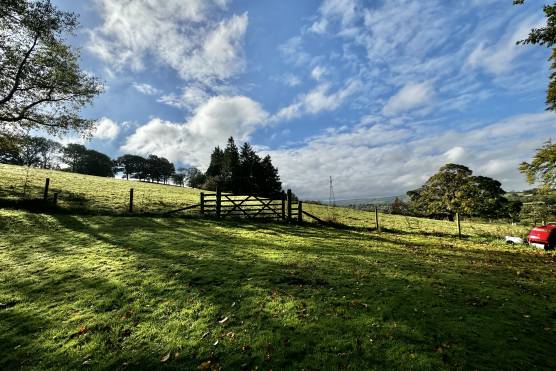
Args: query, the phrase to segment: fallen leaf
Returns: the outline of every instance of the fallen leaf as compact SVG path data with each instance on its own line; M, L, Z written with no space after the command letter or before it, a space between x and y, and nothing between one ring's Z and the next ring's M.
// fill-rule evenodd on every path
M198 366L198 369L205 370L206 370L210 369L211 365L211 361L206 361L202 363Z
M206 332L202 335L201 339L203 339L209 335L211 333L207 331L208 332Z
M217 322L220 324L223 324L227 322L229 318L230 317L225 317L225 318Z
M169 353L162 357L160 361L161 363L165 363L166 362L170 359L171 354L169 351Z

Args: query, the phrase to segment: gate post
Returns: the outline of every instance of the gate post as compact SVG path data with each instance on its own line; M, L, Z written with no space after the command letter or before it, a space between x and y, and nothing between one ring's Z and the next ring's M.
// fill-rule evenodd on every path
M46 201L48 197L49 186L50 180L49 178L46 178L44 189L44 193L43 196L44 201Z
M379 231L380 231L379 219L378 208L379 207L375 206L375 222L376 230Z
M291 189L288 189L287 192L287 219L288 223L291 223L292 219L292 194Z
M216 190L216 217L219 218L220 218L221 214L221 191L218 187Z
M298 201L298 214L297 219L298 217L298 223L301 224L302 222L302 205L303 205L302 201Z
M283 190L281 193L281 213L282 221L285 221L286 219L286 196Z
M203 215L204 215L204 192L201 192L200 195L200 214Z

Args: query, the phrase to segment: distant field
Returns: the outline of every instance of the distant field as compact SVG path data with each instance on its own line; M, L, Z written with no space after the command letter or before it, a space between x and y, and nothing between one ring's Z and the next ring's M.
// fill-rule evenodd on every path
M41 198L45 179L50 177L51 185L51 193L60 191L59 204L61 209L84 209L98 213L126 214L128 206L129 189L134 187L134 203L136 212L161 213L188 205L198 203L200 190L166 185L91 176L30 168L28 173L25 167L6 165L0 165L0 199L15 200L20 199L23 195L26 179L28 183L27 198ZM451 222L385 214L379 213L379 221L382 228L410 234L457 235L456 224ZM334 218L338 222L351 227L364 228L373 228L375 225L373 212L355 210L346 208L333 208L322 205L305 204L304 209L321 218L329 219ZM513 226L506 224L468 222L464 220L462 224L463 234L478 241L504 238L505 235L526 236L529 228L522 226ZM312 221L309 217L305 221ZM194 209L191 213L197 213Z
M32 168L27 171L25 167L0 164L0 199L16 200L21 198L26 190L26 198L42 198L45 180L50 177L50 193L59 192L59 206L63 209L85 209L92 212L122 214L127 212L129 201L129 189L134 187L134 204L136 212L144 212L155 213L167 211L187 205L199 202L199 190L180 187L119 179L98 177L65 172Z
M447 370L556 369L556 255L552 252L425 234L347 230L324 227L225 221L195 218L169 218L42 214L0 208L0 370L17 369L139 368L153 369L165 366L176 369L225 370L248 369L274 370L383 369Z

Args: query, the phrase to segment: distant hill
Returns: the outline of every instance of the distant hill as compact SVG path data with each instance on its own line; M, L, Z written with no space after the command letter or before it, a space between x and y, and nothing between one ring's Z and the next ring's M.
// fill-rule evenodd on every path
M360 205L374 204L379 205L392 204L397 197L402 201L407 201L408 197L405 195L400 195L398 196L376 197L364 198L337 200L335 204L339 206Z

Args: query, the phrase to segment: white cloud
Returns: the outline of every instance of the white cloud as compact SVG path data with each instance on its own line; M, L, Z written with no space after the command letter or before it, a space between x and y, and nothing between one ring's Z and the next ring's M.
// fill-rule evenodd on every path
M482 68L488 72L495 75L500 75L511 71L516 65L514 61L520 56L528 51L523 45L516 45L517 41L525 39L530 29L541 26L543 22L536 17L530 17L518 23L517 27L513 26L508 28L507 32L496 43L490 44L483 41L472 51L468 58L467 62L469 66Z
M325 199L328 194L328 177L333 176L336 198L352 198L399 195L418 187L447 162L458 162L470 167L476 174L494 177L501 181L506 190L521 189L527 185L518 170L519 163L531 158L536 148L546 140L546 133L556 131L556 115L548 112L515 116L480 128L439 132L417 126L411 129L378 124L370 127L358 127L344 133L332 132L309 140L301 147L267 151L279 169L282 180L298 194L307 199Z
M177 95L173 93L164 95L160 97L157 101L174 107L183 109L192 110L200 105L209 99L209 95L201 86L191 85L186 87L181 91L181 95Z
M147 83L140 83L134 82L132 86L139 92L146 95L156 95L160 93L160 90Z
M106 62L120 69L129 67L134 70L143 70L148 57L177 71L182 79L202 84L206 90L243 71L244 65L243 41L248 23L247 13L232 16L226 19L216 20L219 10L226 8L227 1L217 0L168 0L161 2L146 0L98 0L99 9L103 22L101 26L89 31L89 41L87 47L90 51Z
M327 71L326 67L320 66L316 66L311 72L311 77L317 81L320 81L323 76L327 73Z
M339 21L344 26L349 25L356 18L357 12L357 0L325 0L319 8L320 18L313 23L309 30L316 33L323 33L326 31L328 24L335 21Z
M392 116L418 108L428 103L433 99L434 93L432 84L428 82L422 83L410 83L406 85L390 98L383 109L383 113L387 116Z
M94 138L102 140L112 140L116 138L120 132L120 128L116 122L106 117L104 117L96 122L96 126L93 135Z
M258 103L245 96L220 96L210 98L207 102L197 108L192 117L182 124L165 121L158 118L153 119L143 126L139 127L126 141L120 151L146 155L151 153L164 156L173 161L178 161L205 168L208 164L210 153L215 146L224 144L228 137L232 136L238 141L248 140L250 135L258 128L267 123L268 115Z
M350 96L357 92L361 86L358 80L353 80L346 83L343 88L333 93L329 93L330 85L326 83L321 84L306 94L302 95L292 104L279 110L277 114L271 120L276 121L288 120L308 114L316 114L325 111L332 111L336 109Z

